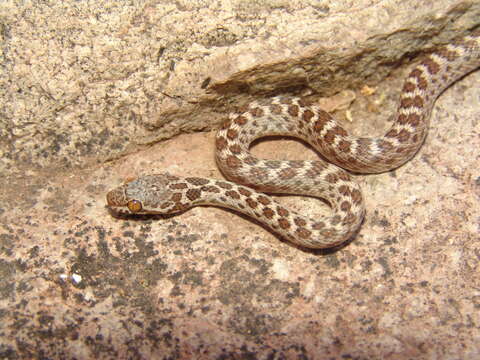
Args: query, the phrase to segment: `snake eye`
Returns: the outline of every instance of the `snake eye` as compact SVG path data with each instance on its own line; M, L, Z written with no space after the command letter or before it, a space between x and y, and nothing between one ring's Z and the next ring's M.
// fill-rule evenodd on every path
M127 206L131 213L136 213L142 210L142 204L140 201L136 200L130 200L129 202L128 200Z

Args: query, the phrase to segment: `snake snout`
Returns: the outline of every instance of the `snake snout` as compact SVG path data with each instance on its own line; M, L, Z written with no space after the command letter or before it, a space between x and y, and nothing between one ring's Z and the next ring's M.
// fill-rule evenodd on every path
M106 201L108 206L111 207L115 207L124 206L127 204L127 200L125 196L125 194L122 187L120 187L115 189L108 192L106 196Z

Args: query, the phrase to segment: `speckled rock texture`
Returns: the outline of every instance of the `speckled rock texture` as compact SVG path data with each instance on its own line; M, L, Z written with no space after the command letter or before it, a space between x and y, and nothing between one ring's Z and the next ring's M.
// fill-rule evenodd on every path
M358 235L351 243L334 251L305 251L283 241L243 216L213 207L198 207L175 217L113 218L105 207L105 192L130 177L164 170L174 174L221 178L213 159L214 131L186 134L199 129L215 129L230 110L255 98L284 94L307 95L335 113L345 127L357 134L380 134L388 127L402 78L421 53L480 25L479 1L227 1L198 1L162 2L0 2L1 70L0 75L0 286L0 359L476 359L480 357L480 151L480 71L474 72L449 88L437 102L426 142L414 159L395 171L373 176L356 176L366 199L367 217ZM283 139L261 142L253 147L255 155L275 159L316 159L316 153L297 141ZM327 205L309 198L281 196L279 202L301 211L328 211Z

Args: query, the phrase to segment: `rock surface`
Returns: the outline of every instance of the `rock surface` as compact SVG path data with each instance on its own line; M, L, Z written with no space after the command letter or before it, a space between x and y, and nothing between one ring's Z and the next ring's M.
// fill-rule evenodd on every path
M105 208L105 192L130 176L158 171L221 178L213 160L213 132L177 135L195 130L216 128L228 111L255 98L290 93L315 98L347 90L321 101L356 134L380 134L387 126L410 57L468 31L480 18L480 3L473 1L439 1L420 5L415 1L298 1L223 1L206 5L199 1L179 1L170 3L58 2L37 4L5 2L0 5L3 71L0 75L2 98L0 209L0 359L35 358L97 359L198 358L273 358L391 359L450 358L474 359L480 357L480 266L480 176L479 72L473 73L447 90L436 104L427 141L414 159L392 173L356 177L364 191L368 211L364 225L354 242L335 252L311 252L297 249L245 218L219 208L197 208L175 217L128 220L112 218ZM260 142L252 151L265 158L314 159L317 154L294 140ZM313 200L297 197L282 197L278 200L301 211L327 211L327 207ZM146 144L173 137L150 147Z
M256 97L267 97L276 94L300 94L316 98L320 95L331 95L340 90L360 87L367 83L375 85L396 67L422 51L445 43L478 24L480 5L477 1L436 1L421 5L416 1L324 1L319 4L314 1L289 2L276 0L263 2L230 0L205 5L202 1L185 1L159 4L147 2L129 6L121 2L87 2L18 5L14 2L5 2L1 5L3 48L3 72L0 76L3 124L0 145L0 169L14 169L18 162L35 165L56 165L75 166L115 157L138 148L140 144L147 144L185 132L218 127L226 113Z

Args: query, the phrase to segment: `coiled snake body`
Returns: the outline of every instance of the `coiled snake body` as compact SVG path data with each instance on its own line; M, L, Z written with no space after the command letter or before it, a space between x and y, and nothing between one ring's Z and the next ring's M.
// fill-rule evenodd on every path
M350 238L360 227L365 211L360 189L344 169L359 173L378 173L396 168L410 159L418 150L425 138L434 101L444 89L464 75L480 66L480 30L473 33L431 54L412 70L406 79L401 93L396 117L391 127L384 136L376 138L350 136L328 113L298 98L277 97L264 102L253 102L231 115L218 133L216 139L216 161L223 174L234 182L193 177L182 178L168 174L147 175L122 185L107 194L107 203L110 208L120 212L166 214L181 212L196 205L211 205L230 208L252 217L283 237L299 245L310 248L327 248L337 245ZM331 162L317 161L288 161L266 160L253 157L248 148L254 139L272 135L285 135L297 137L309 143ZM307 195L326 199L331 206L332 214L328 216L307 217L283 206L263 192Z

